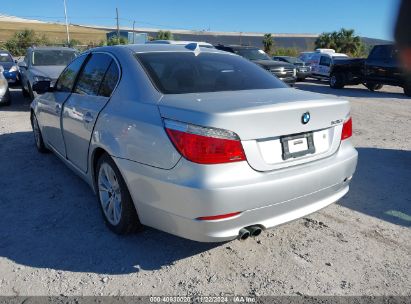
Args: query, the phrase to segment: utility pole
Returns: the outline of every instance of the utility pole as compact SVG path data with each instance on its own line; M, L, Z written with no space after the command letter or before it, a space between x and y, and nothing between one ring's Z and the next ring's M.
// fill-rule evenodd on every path
M120 44L120 36L119 23L118 8L116 8L116 12L117 28L117 36L118 44Z
M133 21L133 45L135 42L135 21Z
M66 28L67 40L67 44L70 45L70 40L69 31L68 22L67 13L66 4L66 0L63 0L64 6L65 20Z

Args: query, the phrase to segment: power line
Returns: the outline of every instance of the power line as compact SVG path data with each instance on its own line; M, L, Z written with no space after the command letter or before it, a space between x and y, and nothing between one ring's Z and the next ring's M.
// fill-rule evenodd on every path
M130 23L135 21L136 23L146 25L164 28L175 29L187 30L194 31L203 31L195 28L189 28L176 25L170 25L158 24L145 21L125 18L119 18L121 17L117 18L120 20L131 22ZM73 20L88 19L86 20L94 19L105 20L116 21L117 19L116 17L103 17L99 16L93 17L94 16L84 17L74 16L70 15L70 20L75 21ZM20 18L36 18L45 19L60 20L64 21L65 20L65 16L51 16L29 15L21 15Z

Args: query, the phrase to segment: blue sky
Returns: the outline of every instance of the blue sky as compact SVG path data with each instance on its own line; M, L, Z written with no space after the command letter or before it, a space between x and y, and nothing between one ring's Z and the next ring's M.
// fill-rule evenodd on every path
M205 1L183 0L116 0L66 0L70 22L82 24L105 25L115 25L115 7L119 8L120 25L131 27L134 19L137 27L175 28L184 29L222 31L262 32L283 33L320 33L326 31L338 30L342 27L355 29L358 35L376 38L391 39L393 25L399 1L395 0L344 0L340 1L330 0L255 0L209 0ZM48 21L64 21L63 0L43 0L37 1L29 0L9 1L5 0L0 7L0 13Z

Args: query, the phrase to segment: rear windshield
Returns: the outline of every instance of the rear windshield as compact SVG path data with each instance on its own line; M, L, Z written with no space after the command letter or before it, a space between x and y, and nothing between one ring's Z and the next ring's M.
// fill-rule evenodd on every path
M201 53L196 57L194 53L188 52L181 52L177 53L169 52L161 52L157 53L140 53L135 55L142 64L158 89L165 94L174 94L208 92L231 91L262 89L283 88L287 86L277 78L257 65L241 57L227 54L207 53Z
M61 66L65 66L69 63L76 57L76 53L74 51L58 50L38 50L33 52L32 63L32 65L37 66L54 66L52 65Z
M288 62L294 64L301 64L304 62L298 58L294 57L282 57Z
M242 49L234 49L234 52L239 55L244 57L250 60L272 60L265 52L259 49L244 48Z

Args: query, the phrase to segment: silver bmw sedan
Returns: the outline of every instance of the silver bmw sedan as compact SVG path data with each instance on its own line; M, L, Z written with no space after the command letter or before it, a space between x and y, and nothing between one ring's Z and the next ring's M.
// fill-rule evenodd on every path
M96 194L105 220L109 228L119 234L135 231L144 225L196 241L211 242L242 239L258 235L264 230L314 212L336 201L346 194L357 163L357 153L351 144L352 128L349 102L289 88L268 71L237 55L207 48L191 43L187 45L169 45L153 44L105 47L93 49L79 56L68 65L51 89L47 82L37 84L33 89L42 94L31 103L31 120L36 146L40 152L52 151L88 183Z

